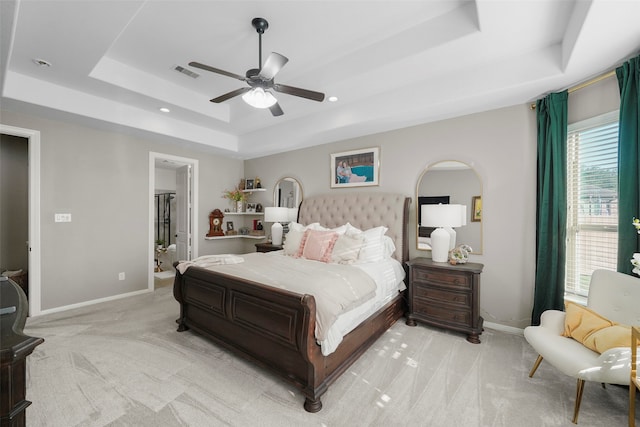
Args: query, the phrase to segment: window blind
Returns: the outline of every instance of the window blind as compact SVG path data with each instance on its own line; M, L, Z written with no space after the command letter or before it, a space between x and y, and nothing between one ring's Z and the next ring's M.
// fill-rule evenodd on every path
M617 111L569 126L567 141L567 202L568 207L567 222L567 244L565 286L565 293L583 296L588 296L588 288L592 272L601 268L616 270L617 262L618 184L618 167L617 163L618 149L618 113Z

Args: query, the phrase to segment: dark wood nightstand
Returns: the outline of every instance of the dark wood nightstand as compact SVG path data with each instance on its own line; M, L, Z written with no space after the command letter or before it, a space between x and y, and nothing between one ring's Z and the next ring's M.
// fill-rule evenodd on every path
M283 249L283 246L277 246L272 244L268 242L264 243L261 243L255 244L257 252L261 252L264 253L273 251L277 251Z
M408 302L407 325L416 326L416 320L427 324L461 332L467 333L467 340L472 343L480 343L479 335L482 333L483 319L479 314L480 274L483 268L483 264L475 263L469 263L454 265L447 263L434 262L428 258L417 258L407 262L409 269Z

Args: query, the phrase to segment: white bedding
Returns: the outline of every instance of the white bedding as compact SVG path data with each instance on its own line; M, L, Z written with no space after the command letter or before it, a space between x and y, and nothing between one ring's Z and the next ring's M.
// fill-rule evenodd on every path
M245 262L222 264L216 262L206 265L190 264L200 267L303 294L313 294L316 300L316 337L325 356L334 352L345 336L363 321L406 288L403 281L405 274L401 264L392 258L379 262L348 265L330 264L285 256L283 251L264 253L253 253L237 256L244 258ZM325 284L316 292L310 291L315 282ZM320 282L318 278L326 277L332 275L331 283ZM323 301L328 304L320 306Z
M345 336L362 322L395 297L400 292L406 289L404 281L405 276L405 272L400 263L394 259L391 258L384 261L375 263L357 264L353 266L361 269L374 278L377 286L375 297L359 306L340 315L329 330L326 339L319 342L322 350L322 354L326 356L334 352Z

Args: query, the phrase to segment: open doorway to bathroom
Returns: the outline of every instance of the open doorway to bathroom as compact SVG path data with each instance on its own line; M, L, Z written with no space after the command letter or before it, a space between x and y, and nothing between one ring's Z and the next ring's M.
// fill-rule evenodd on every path
M150 267L149 288L154 289L158 287L172 285L175 274L173 263L179 260L189 260L197 256L197 240L191 237L197 234L197 160L158 153L150 153L150 246Z
M20 215L26 215L28 219L27 241L25 243L24 232L10 245L23 248L28 254L28 266L26 272L21 278L23 286L27 287L29 298L29 316L39 315L41 311L41 274L40 221L40 131L0 124L0 134L4 136L21 138L21 142L26 142L28 167L25 171L28 175L28 182L26 191L28 192L28 213L22 208ZM0 268L15 271L16 268L23 270L24 259L18 263L22 266L14 267L14 260L10 261L3 256ZM0 209L13 209L16 200L9 201L4 200ZM6 185L13 186L16 182L13 177L3 177L1 181ZM6 222L10 216L0 214ZM8 236L1 233L3 242ZM2 167L5 172L7 167ZM23 186L20 191L25 191Z

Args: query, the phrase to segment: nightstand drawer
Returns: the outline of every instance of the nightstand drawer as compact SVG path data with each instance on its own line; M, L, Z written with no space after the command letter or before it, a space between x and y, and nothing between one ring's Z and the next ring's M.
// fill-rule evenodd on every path
M471 322L472 315L470 310L460 310L452 309L451 306L435 304L433 302L429 302L416 300L414 303L415 312L421 316L440 322L453 323L463 326L468 326Z
M437 304L441 302L451 304L458 305L464 307L470 307L472 300L471 293L467 292L455 292L448 290L431 287L422 286L418 285L413 288L413 296L418 299L428 299Z
M471 278L469 274L453 272L448 272L444 273L436 270L427 270L419 268L414 268L412 280L415 282L422 282L436 284L453 288L467 289L471 289L472 283Z

